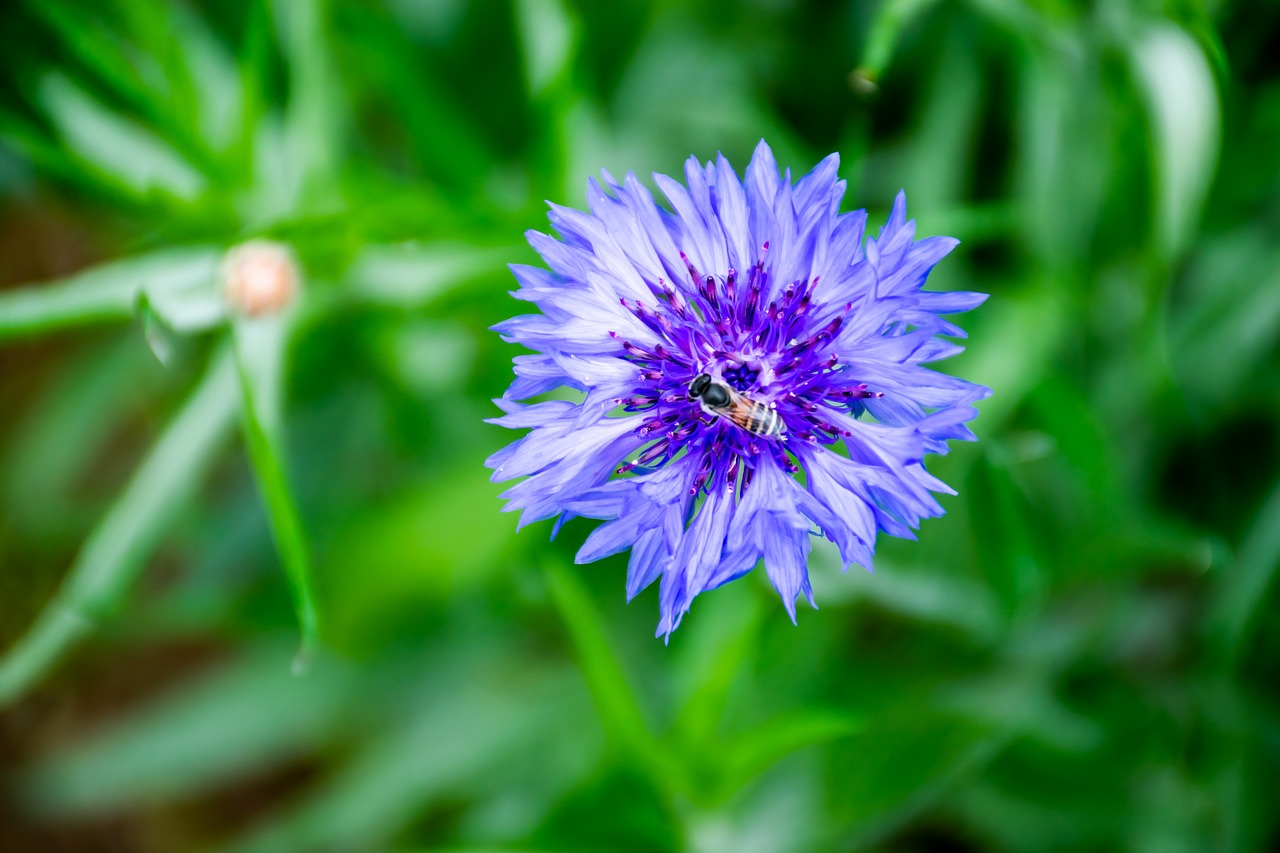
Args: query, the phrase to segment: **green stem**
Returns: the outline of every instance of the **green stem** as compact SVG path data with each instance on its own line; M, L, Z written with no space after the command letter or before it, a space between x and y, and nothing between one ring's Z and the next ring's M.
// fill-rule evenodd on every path
M287 480L280 429L279 372L287 337L287 326L280 317L261 320L239 320L235 326L236 354L242 401L242 426L251 464L266 508L269 522L293 599L301 635L301 645L294 662L294 673L300 675L307 670L319 644L319 618L312 581L312 566L301 517Z

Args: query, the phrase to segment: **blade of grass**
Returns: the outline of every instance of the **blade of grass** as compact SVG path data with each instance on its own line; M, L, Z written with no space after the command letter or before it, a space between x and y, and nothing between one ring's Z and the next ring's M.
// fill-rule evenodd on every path
M186 95L191 99L188 108L199 136L209 148L222 154L240 135L243 116L242 92L240 86L239 71L231 54L218 40L204 19L185 6L176 4L171 11L173 24L184 47L181 67L188 81Z
M236 407L234 372L229 352L216 354L204 378L132 479L121 497L90 535L54 599L43 610L32 627L0 661L0 708L17 698L59 661L72 645L117 610L156 546L172 515L200 477L230 427Z
M288 333L286 317L279 316L239 320L233 325L237 368L241 386L243 432L252 468L267 511L269 524L282 562L293 599L301 634L301 644L293 665L295 674L301 675L308 669L319 642L319 624L312 579L311 561L300 515L286 477L281 429L281 370Z

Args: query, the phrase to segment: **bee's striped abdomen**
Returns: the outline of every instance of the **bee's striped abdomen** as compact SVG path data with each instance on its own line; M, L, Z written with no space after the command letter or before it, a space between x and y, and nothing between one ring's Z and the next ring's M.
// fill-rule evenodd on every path
M764 404L751 401L752 410L749 424L744 427L753 434L764 436L778 435L783 431L784 425L777 412Z

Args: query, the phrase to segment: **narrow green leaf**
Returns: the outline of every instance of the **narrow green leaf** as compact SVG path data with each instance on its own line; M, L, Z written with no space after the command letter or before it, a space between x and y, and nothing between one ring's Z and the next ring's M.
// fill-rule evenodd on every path
M1007 468L994 463L990 458L984 458L973 469L969 484L975 499L982 503L984 511L971 514L970 520L975 538L987 544L982 566L989 589L994 593L1003 613L985 620L990 628L998 626L1002 620L998 616L1011 617L1035 612L1043 605L1046 592L1045 570L1036 548L1038 540L1035 535L1034 514Z
M829 709L809 709L769 721L763 725L738 737L725 753L721 798L726 799L781 759L801 749L855 734L862 729L861 722L848 712Z
M1012 730L992 729L989 725L941 711L927 693L914 695L904 690L893 697L892 705L865 718L857 731L832 741L823 756L839 784L832 794L835 805L854 828L844 849L868 849L937 801L945 793L977 773L1013 739Z
M302 3L276 1L271 4L280 37L282 51L289 68L290 94L284 117L285 146L300 176L303 186L324 195L330 190L337 161L339 104L343 90L331 74L335 66L330 52L327 24L328 4L322 0Z
M577 577L549 559L543 567L551 597L566 626L584 676L599 709L602 722L610 739L616 747L648 772L659 791L670 791L673 781L679 780L674 759L650 731L637 697L625 673L588 593Z
M22 531L34 541L77 541L96 521L100 510L80 498L75 485L126 420L136 415L138 404L149 397L150 385L141 380L152 363L133 338L121 335L112 345L86 350L64 364L61 371L23 412L15 412L8 427L8 446L0 457L0 488L4 489L0 513L8 527ZM135 393L121 393L127 387Z
M870 30L860 66L852 73L851 82L863 95L875 92L879 78L888 67L903 29L913 20L935 4L937 0L885 0L878 11Z
M980 404L982 428L985 434L994 435L1050 370L1055 356L1069 330L1081 325L1060 281L1044 277L1028 277L1024 292L1004 294L987 304L973 322L980 328L964 357L965 367L964 374L1001 391ZM1017 358L1010 358L1009 353L1018 353Z
M978 642L985 642L998 635L1002 622L998 604L991 589L962 576L948 575L941 566L929 565L922 571L907 565L888 565L882 558L877 564L878 570L874 583L842 584L836 595L826 594L822 600L828 601L839 595L852 599L865 599L891 612L925 623L950 626L963 631ZM827 563L832 575L840 566L838 555L829 547L814 549L815 564Z
M552 598L568 630L586 679L599 706L604 723L610 734L619 744L644 744L654 741L636 697L599 619L589 595L577 578L552 561L547 561L545 573Z
M217 152L225 150L241 135L244 116L242 96L235 59L211 31L206 21L184 5L174 5L173 22L183 47L182 58L194 89L196 115L200 137Z
M1225 568L1218 580L1220 592L1210 612L1208 623L1209 634L1232 664L1238 660L1251 629L1256 623L1280 568L1280 487L1277 487L1263 504L1243 540L1237 558Z
M209 247L164 250L98 267L57 282L29 286L0 294L0 340L41 334L68 327L127 320L135 315L142 292L147 294L149 304L175 329L185 331L206 327L221 318L221 308L214 295L215 272L220 252Z
M105 180L99 175L86 173L80 165L67 156L64 147L42 126L37 126L34 122L7 109L0 109L0 147L0 152L12 152L24 165L40 172L48 178L54 178L73 186L78 185L113 193L122 191L117 182Z
M1092 50L1076 36L1063 34L1067 42L1062 50L1028 51L1017 79L1017 113L1013 175L1018 214L1006 224L1006 233L1022 231L1035 252L1040 264L1060 275L1079 276L1077 269L1088 253L1102 208L1113 188L1112 162L1108 155L1116 143L1112 116L1100 108L1108 96Z
M168 366L173 356L173 348L174 334L173 330L154 308L145 293L139 295L137 310L142 322L144 337L149 348L158 361L164 366Z
M939 697L939 706L996 729L1013 731L1024 737L1031 737L1062 752L1081 752L1098 748L1104 734L1095 722L1069 709L1054 696L1051 675L1053 651L1047 660L1018 661L990 674L944 688ZM1017 653L1034 657L1046 653L1035 647L1039 638L1032 634L1023 640L1030 649L1022 649Z
M205 178L168 144L147 129L124 118L97 101L61 74L50 73L40 81L37 93L41 104L53 120L67 146L88 164L142 195L159 188L181 199L193 199L205 189Z
M683 743L695 745L708 743L715 735L725 710L732 684L749 660L756 645L760 616L759 597L753 594L736 596L732 601L726 596L709 600L698 620L687 628L693 636L685 648L691 651L691 658L682 661L692 681L684 704L673 728L674 735Z
M48 756L20 776L19 784L23 800L37 813L47 817L98 814L186 798L266 768L299 753L319 748L338 727L357 697L369 688L348 671L331 666L298 684L279 664L288 649L272 641L198 675Z
M558 0L516 0L515 9L519 24L526 82L531 95L537 96L566 71L572 59L576 38L577 25L569 10Z
M465 7L440 4L387 3L388 16L356 14L358 7L340 2L334 6L333 26L342 32L344 53L349 57L342 72L349 83L357 112L374 107L394 113L419 174L418 190L445 196L454 204L471 208L492 184L487 178L501 159L484 128L478 112L456 98L459 88L443 75L421 73L425 45L403 38L406 32L421 31L423 19L455 19L449 10L460 11ZM426 52L458 42L450 26ZM403 85L408 78L414 81L412 86Z
M343 292L372 303L408 307L419 306L441 295L456 286L486 272L503 268L508 260L520 251L514 247L483 247L437 243L428 245L371 246L363 250L352 264L345 277Z
M58 662L71 646L101 621L114 615L155 547L177 507L199 479L232 422L236 402L233 363L228 353L217 354L197 389L152 450L120 498L86 541L57 594L18 643L0 661L0 707L14 700Z
M1184 294L1169 319L1167 349L1175 377L1188 392L1196 410L1230 408L1253 388L1259 376L1273 375L1275 341L1280 333L1280 301L1274 295L1280 291L1280 266L1277 262L1275 239L1268 224L1260 220L1252 227L1235 229L1198 242L1194 255L1180 281L1180 294Z
M983 95L981 73L971 55L971 44L954 32L938 47L937 66L928 100L920 110L919 124L914 136L914 150L893 177L898 183L884 189L891 193L900 186L910 188L910 204L914 214L934 228L933 211L953 207L962 201L972 178L974 151L978 143L978 127Z
M287 480L281 425L281 387L283 358L288 336L287 318L282 314L262 318L237 320L234 324L235 351L242 396L242 426L251 464L266 507L269 522L293 597L301 634L301 645L293 666L296 674L305 673L319 643L319 628L310 557L301 518Z
M341 767L303 795L293 807L274 816L223 848L229 853L381 849L434 804L448 797L515 795L539 812L552 806L556 792L579 781L595 762L574 756L584 744L585 696L575 705L569 674L526 666L523 671L486 672L473 661L465 670L456 664L417 669L426 676L420 703L406 719L393 721L365 742ZM544 790L552 795L550 803L541 798ZM517 784L527 790L503 791Z
M1166 255L1172 255L1185 245L1199 219L1200 210L1216 167L1220 132L1220 111L1218 93L1208 62L1197 40L1175 25L1152 27L1144 37L1134 42L1133 61L1146 99L1150 116L1156 175L1158 244Z
M154 59L136 50L128 50L119 37L93 16L87 15L73 4L51 0L39 0L25 4L55 36L65 50L97 79L136 106L156 103L163 92L157 91Z

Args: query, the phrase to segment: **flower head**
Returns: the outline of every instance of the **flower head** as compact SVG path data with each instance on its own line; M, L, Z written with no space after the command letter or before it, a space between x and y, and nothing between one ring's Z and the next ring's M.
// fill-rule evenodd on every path
M931 492L953 492L923 467L925 453L947 453L947 439L973 439L966 425L988 389L921 366L962 350L943 336L964 337L963 331L940 317L981 305L984 293L922 291L929 270L958 243L948 236L916 240L901 193L878 239L864 238L865 211L838 213L845 186L833 154L794 185L761 141L742 182L722 155L714 164L688 160L685 186L662 174L653 177L672 207L663 210L635 176L588 183L589 214L552 204L549 218L562 239L530 231L529 240L551 269L512 265L520 289L512 295L537 305L542 313L514 317L494 329L535 353L515 357L515 381L498 404L506 414L492 422L531 432L486 460L495 481L526 477L504 493L508 510L522 510L521 523L581 516L607 520L591 533L575 559L581 564L629 549L628 599L661 578L659 636L674 631L696 595L744 575L760 561L794 622L797 596L813 600L806 564L812 534L834 541L845 564L870 568L877 530L910 538L920 519L944 513ZM578 399L518 403L564 386L578 392Z

